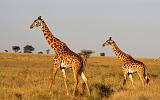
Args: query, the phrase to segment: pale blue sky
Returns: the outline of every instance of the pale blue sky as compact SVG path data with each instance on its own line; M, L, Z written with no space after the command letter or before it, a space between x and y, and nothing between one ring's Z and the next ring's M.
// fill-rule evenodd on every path
M73 51L78 52L83 49L90 49L96 51L95 55L99 55L100 52L105 52L109 56L113 56L114 54L111 47L102 47L102 43L107 40L109 36L112 36L122 50L129 53L135 57L160 57L160 48L159 41L160 33L160 0L0 0L0 48L1 53L6 49L11 51L11 46L16 45L20 46L22 50L25 45L30 44L34 46L37 51L44 51L50 47L43 36L42 32L39 28L30 30L29 26L40 14L48 25L52 33L57 37L66 43Z

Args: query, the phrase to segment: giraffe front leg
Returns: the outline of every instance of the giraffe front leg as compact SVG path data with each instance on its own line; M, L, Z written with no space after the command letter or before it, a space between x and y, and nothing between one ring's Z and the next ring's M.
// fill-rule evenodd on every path
M54 65L52 74L50 78L49 87L49 92L50 92L53 82L55 79L56 74L59 68L58 66L60 65L55 63Z
M135 88L133 81L132 73L128 73L130 79L133 87Z
M124 75L123 86L126 84L127 77L128 75L126 71L124 69L123 71Z
M74 85L73 95L76 96L77 91L78 79L78 72L74 72L74 78L75 82Z
M63 77L65 87L67 96L69 96L69 94L67 84L67 78L65 73L65 69L61 69L61 70Z

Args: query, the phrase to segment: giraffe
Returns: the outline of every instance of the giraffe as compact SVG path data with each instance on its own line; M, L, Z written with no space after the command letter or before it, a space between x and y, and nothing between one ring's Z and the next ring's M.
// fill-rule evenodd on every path
M52 47L55 52L55 56L53 60L54 62L53 69L49 84L49 90L50 92L54 79L55 81L55 77L58 70L59 69L61 70L63 77L64 84L65 86L66 94L69 95L67 84L67 78L65 73L65 69L68 68L72 68L74 79L75 80L73 93L74 97L76 94L78 82L78 78L80 75L86 85L87 89L88 95L90 95L89 83L87 78L86 77L84 73L84 68L83 59L77 54L70 50L66 44L59 39L54 36L49 29L47 25L41 17L40 15L36 20L34 20L30 27L31 29L35 27L40 27L44 34L44 36L48 42L51 47Z
M103 46L109 45L111 46L115 54L122 63L122 65L123 63L122 68L124 75L123 86L124 84L125 86L127 77L128 75L132 83L133 87L134 87L132 75L133 73L137 73L141 80L143 85L144 87L144 85L149 83L149 79L147 75L146 68L145 64L144 63L134 59L132 56L120 50L120 49L117 45L114 40L113 41L111 37L105 42L104 42L102 46L105 47Z

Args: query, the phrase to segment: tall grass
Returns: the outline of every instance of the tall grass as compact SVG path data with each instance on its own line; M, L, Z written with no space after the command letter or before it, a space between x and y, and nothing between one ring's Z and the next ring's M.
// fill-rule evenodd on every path
M135 73L134 78L134 83L136 86L136 88L133 88L130 81L128 79L126 86L122 87L123 75L121 68L121 63L116 58L112 57L92 57L88 59L87 67L86 65L85 69L85 73L88 78L90 82L91 95L89 98L87 95L86 89L81 78L79 78L80 82L78 86L78 97L69 96L65 96L65 91L62 76L60 71L58 71L54 84L50 93L47 91L49 78L52 72L53 62L53 55L37 54L26 54L4 53L0 53L0 100L58 100L65 100L78 99L89 100L87 99L94 100L106 99L113 100L159 100L160 96L160 60L152 58L153 59L145 58L138 58L138 60L143 61L147 66L148 71L149 75L151 81L147 87L142 87L139 78ZM73 90L73 86L74 82L71 68L66 70L68 82L67 82L69 89L69 93L71 94Z

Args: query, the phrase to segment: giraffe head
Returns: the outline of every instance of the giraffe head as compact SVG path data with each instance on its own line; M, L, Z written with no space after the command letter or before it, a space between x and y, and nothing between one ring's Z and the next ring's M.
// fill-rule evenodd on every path
M35 21L34 19L34 21L30 27L31 29L35 27L43 27L43 21L44 23L43 18L42 20L40 15Z
M102 44L103 47L107 45L111 45L115 43L113 39L112 41L112 37L108 37L110 38Z

